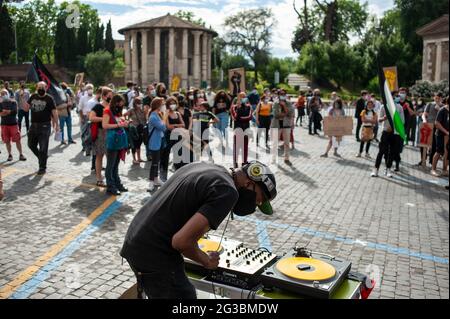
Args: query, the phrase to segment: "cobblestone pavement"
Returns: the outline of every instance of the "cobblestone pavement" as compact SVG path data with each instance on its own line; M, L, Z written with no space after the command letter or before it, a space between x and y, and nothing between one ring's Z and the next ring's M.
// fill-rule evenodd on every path
M292 157L293 167L279 164L277 175L280 195L274 200L275 215L267 217L258 213L247 218L235 219L229 225L225 236L243 241L254 248L264 246L280 254L290 251L295 244L308 245L310 249L336 255L351 261L353 270L373 274L379 281L370 298L449 298L449 194L444 188L446 180L432 177L426 172L414 166L419 161L419 152L411 147L404 148L402 171L391 180L382 176L377 179L370 178L373 159L359 159L355 157L358 146L352 137L346 137L340 150L342 158L320 158L328 139L308 136L306 128L295 128L296 148ZM61 146L52 140L47 175L36 177L37 161L25 145L24 149L29 161L17 162L18 156L14 149L15 160L11 163L4 162L7 156L5 146L0 143L0 162L4 179L6 198L0 205L0 298L117 298L134 283L134 278L128 267L118 255L128 225L138 210L149 197L146 192L149 164L131 165L130 159L120 166L120 174L131 193L117 198L110 197L95 186L95 177L90 171L90 159L82 154L80 145ZM74 125L75 139L80 143L79 127ZM378 148L374 144L371 153L374 158ZM216 232L221 235L222 227ZM21 141L26 145L26 137Z

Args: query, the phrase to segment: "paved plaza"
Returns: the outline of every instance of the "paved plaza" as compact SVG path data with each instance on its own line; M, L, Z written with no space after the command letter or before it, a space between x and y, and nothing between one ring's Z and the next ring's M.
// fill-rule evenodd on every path
M449 193L444 187L448 181L430 176L427 172L415 166L420 157L417 149L407 146L402 154L403 160L401 171L391 180L382 175L377 180L369 177L375 160L355 157L359 146L353 137L346 137L340 150L342 158L319 158L326 148L327 138L309 136L305 127L295 129L296 147L292 157L293 167L286 166L281 159L277 172L278 195L273 204L276 213L270 217L257 213L245 218L235 218L228 226L225 237L242 241L254 248L263 246L279 254L290 253L295 244L350 260L353 270L371 274L379 281L370 298L449 298ZM6 163L6 147L1 143L0 164L2 168L6 198L0 204L0 298L117 298L134 283L135 279L126 262L122 262L119 252L129 224L141 206L151 197L146 191L149 165L133 166L129 156L125 165L120 164L120 175L130 192L117 198L109 196L95 185L95 175L90 172L90 158L81 153L79 127L76 123L73 128L78 145L61 146L52 139L47 174L41 177L36 175L38 161L24 145L27 162L19 162L14 148L15 161ZM371 150L372 157L376 156L378 149L376 143ZM215 233L222 235L223 225ZM26 145L26 136L21 141Z

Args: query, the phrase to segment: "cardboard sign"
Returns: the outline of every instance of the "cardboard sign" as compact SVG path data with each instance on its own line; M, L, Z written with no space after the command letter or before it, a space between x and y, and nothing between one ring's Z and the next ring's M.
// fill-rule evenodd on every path
M419 128L419 136L420 138L419 143L419 147L421 147L428 148L432 146L434 124L430 123L420 123Z
M181 81L181 76L177 74L175 75L173 75L172 79L171 88L171 92L175 92L179 90Z
M398 91L398 76L397 67L395 66L393 67L389 67L383 68L383 71L385 75L385 77L388 83L390 91Z
M229 85L229 89L233 96L237 96L237 94L241 92L245 92L246 88L245 81L245 69L243 68L240 68L236 69L231 69L228 71Z
M353 135L353 118L349 116L341 117L331 117L329 116L324 118L323 122L324 128L324 134L327 136L349 136Z
M74 82L74 86L77 87L81 87L82 82L83 84L84 78L84 73L80 73L76 74Z

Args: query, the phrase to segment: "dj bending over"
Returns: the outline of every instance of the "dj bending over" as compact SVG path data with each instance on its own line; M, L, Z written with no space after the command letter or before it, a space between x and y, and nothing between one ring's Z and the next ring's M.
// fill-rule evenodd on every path
M219 264L219 252L204 253L198 246L198 240L211 229L216 230L231 211L240 217L254 213L257 206L264 213L269 215L273 213L270 202L277 195L275 177L267 166L259 162L255 161L247 164L240 169L229 170L217 165L206 163L192 163L178 170L151 198L140 210L134 218L129 228L120 254L126 259L137 277L139 296L143 291L148 298L177 299L196 299L195 289L185 274L183 256L195 261L208 269L216 269Z

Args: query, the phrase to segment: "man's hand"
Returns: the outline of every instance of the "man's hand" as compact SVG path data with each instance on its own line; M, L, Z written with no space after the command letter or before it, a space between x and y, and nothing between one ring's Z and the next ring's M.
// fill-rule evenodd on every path
M219 253L214 251L215 252L208 252L208 257L209 257L208 261L206 265L204 265L205 268L211 270L217 269L218 265L219 265L220 255Z

